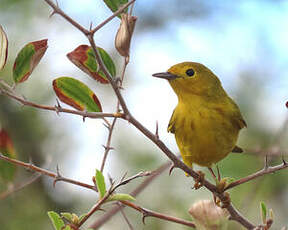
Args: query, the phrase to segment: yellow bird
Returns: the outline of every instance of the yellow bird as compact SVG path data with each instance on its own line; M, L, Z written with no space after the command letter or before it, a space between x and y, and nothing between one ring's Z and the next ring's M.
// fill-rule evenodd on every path
M246 124L237 105L227 94L223 88L219 79L214 73L202 64L194 62L183 62L173 66L166 72L152 74L155 77L167 79L176 94L178 98L178 104L174 110L168 126L168 132L174 133L184 163L191 168L193 163L210 168L214 164L226 157L231 152L242 152L242 149L236 146L239 132Z

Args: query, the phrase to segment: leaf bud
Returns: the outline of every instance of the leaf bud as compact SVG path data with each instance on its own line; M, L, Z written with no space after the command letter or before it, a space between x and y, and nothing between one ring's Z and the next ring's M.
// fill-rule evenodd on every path
M227 210L219 207L211 200L200 200L192 205L189 210L190 215L194 218L196 226L197 229L202 230L223 230L227 229L228 220L228 216L229 214Z
M115 39L115 46L120 55L125 57L129 56L130 48L130 44L132 36L137 18L136 16L132 16L126 13L122 13L124 14L121 14L121 23L117 32Z

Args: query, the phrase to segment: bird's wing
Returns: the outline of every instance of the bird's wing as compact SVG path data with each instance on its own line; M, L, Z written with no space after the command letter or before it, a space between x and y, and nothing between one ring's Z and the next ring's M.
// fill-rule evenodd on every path
M175 108L170 119L167 129L168 132L175 133L175 120L176 122L175 113Z
M234 107L233 111L231 115L233 124L235 124L239 129L239 130L245 127L247 127L247 124L242 116L239 108L237 104L229 97L229 100L230 102L233 106Z

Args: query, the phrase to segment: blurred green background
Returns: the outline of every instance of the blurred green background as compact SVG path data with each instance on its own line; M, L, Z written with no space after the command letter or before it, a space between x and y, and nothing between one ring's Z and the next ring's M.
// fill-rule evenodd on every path
M125 77L123 94L133 114L151 130L155 130L156 119L158 120L160 136L174 152L178 152L173 135L166 133L166 128L177 99L167 83L150 77L152 73L164 71L177 62L186 61L195 61L203 63L214 71L220 78L224 87L237 102L249 127L241 132L239 146L248 149L263 149L270 153L274 150L287 151L287 132L283 132L278 142L277 137L282 128L287 115L285 104L287 100L288 76L287 62L288 40L288 2L283 0L271 1L244 0L240 1L167 0L151 1L136 2L133 13L138 17L131 48L131 60ZM22 106L7 98L0 95L0 123L9 133L14 142L19 159L27 162L31 159L36 164L55 171L57 165L64 176L80 180L91 184L95 169L100 167L104 150L101 145L105 143L107 132L100 120L87 120L83 123L80 117L37 110ZM66 54L79 45L87 42L85 37L58 15L48 18L52 10L41 0L1 0L0 9L0 22L9 37L9 58L5 69L0 73L0 77L11 83L11 69L17 53L27 42L48 38L49 49L29 80L18 87L17 91L33 102L54 105L56 101L51 85L53 79L60 76L71 76L83 81L93 89L101 101L105 111L115 111L116 100L109 86L96 83L84 73L79 70L66 58ZM52 179L42 176L37 182L0 201L0 216L1 230L10 230L53 229L47 215L47 211L85 213L96 202L97 194L78 187L60 182L54 188ZM110 153L104 173L118 180L126 171L130 176L140 171L153 170L167 161L166 156L132 126L120 120L116 125L112 144L115 150ZM166 171L137 197L137 204L149 209L190 220L188 209L196 201L202 199L211 199L212 195L202 188L196 191L192 189L193 181L185 176L180 170L175 170L170 177ZM287 225L288 201L286 182L288 178L288 172L284 170L240 186L231 191L232 201L248 219L260 224L259 202L263 201L275 211L273 230ZM59 7L87 28L92 20L94 26L111 14L102 1L86 0L81 2L74 0L67 1L59 0ZM231 154L218 164L223 176L239 178L263 168L264 156L248 154ZM95 37L97 44L109 52L117 64L119 75L123 61L116 52L114 47L114 38L120 21L116 18L98 32ZM125 212L135 229L188 229L187 227L151 218L143 226L140 214L126 207ZM129 229L120 213L104 225L100 229ZM20 183L28 179L31 173L19 168L14 183ZM121 192L129 192L144 180L140 179L122 188ZM269 157L270 164L281 163L281 156ZM231 223L228 229L242 229L237 225ZM0 192L7 190L2 183ZM103 213L94 215L99 218Z

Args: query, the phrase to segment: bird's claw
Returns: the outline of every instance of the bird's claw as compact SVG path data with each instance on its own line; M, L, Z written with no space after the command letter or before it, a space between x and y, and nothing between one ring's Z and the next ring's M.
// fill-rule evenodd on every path
M202 171L197 171L198 175L198 178L193 180L195 181L195 183L193 188L196 190L202 187L203 185L203 183L205 175Z

